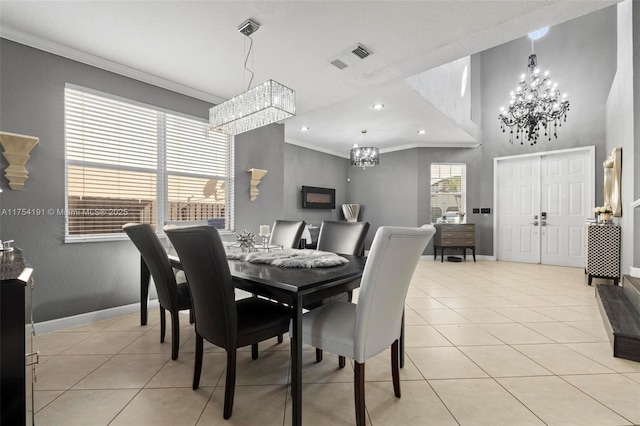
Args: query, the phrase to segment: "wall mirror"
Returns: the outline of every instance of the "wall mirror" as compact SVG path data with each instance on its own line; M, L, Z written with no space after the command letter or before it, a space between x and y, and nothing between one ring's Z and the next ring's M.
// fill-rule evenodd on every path
M609 205L612 209L614 217L622 217L621 190L621 168L622 164L621 159L621 147L615 147L610 156L603 162L604 176L604 206Z

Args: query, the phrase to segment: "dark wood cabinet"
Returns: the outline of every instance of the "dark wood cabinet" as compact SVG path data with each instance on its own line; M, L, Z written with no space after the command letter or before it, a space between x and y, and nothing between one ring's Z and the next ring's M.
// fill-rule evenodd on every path
M434 261L437 257L437 252L440 248L441 257L441 261L443 261L445 248L458 249L462 249L464 259L466 259L466 249L471 249L472 251L474 262L476 261L475 256L476 237L475 236L475 224L435 224L436 232L434 239Z
M32 275L33 271L20 249L14 248L13 250L0 252L0 407L0 425L33 425L33 375L37 356L32 355L32 347L33 325L31 314L31 294L33 282Z

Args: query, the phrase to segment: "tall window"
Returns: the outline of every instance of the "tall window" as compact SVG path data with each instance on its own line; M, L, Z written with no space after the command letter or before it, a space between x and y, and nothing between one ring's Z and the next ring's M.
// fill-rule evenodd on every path
M431 192L431 222L436 223L439 219L454 223L458 223L458 212L466 212L466 164L432 164L430 184Z
M70 85L65 88L66 198L66 240L111 239L122 233L122 225L128 222L147 222L159 230L167 222L194 221L205 222L226 230L233 230L233 139L225 134L207 131L207 123L200 119L189 117Z

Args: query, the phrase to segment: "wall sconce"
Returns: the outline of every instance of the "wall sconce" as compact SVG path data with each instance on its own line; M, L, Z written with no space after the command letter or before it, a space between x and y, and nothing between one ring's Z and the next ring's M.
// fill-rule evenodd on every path
M246 171L251 173L250 182L251 183L250 188L250 197L251 201L255 201L259 193L257 186L260 184L261 180L268 172L267 170L252 168Z
M25 181L28 179L28 172L25 165L30 158L29 153L38 142L39 138L31 136L22 135L4 132L0 132L0 143L4 149L3 155L7 160L9 164L5 170L5 176L9 183L9 187L13 190L23 190Z

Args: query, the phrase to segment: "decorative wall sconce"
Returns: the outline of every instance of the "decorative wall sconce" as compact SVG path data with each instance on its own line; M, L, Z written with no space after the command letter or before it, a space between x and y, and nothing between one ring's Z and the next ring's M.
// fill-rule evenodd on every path
M262 178L266 175L268 171L266 170L252 168L246 171L251 173L250 182L251 183L250 188L250 197L251 201L255 201L259 193L259 191L257 187L260 183Z
M28 172L25 165L30 158L29 153L38 142L39 138L31 136L22 135L4 132L0 132L0 143L4 149L3 155L9 164L5 170L5 176L9 183L9 187L13 190L23 190L25 181L28 179Z

